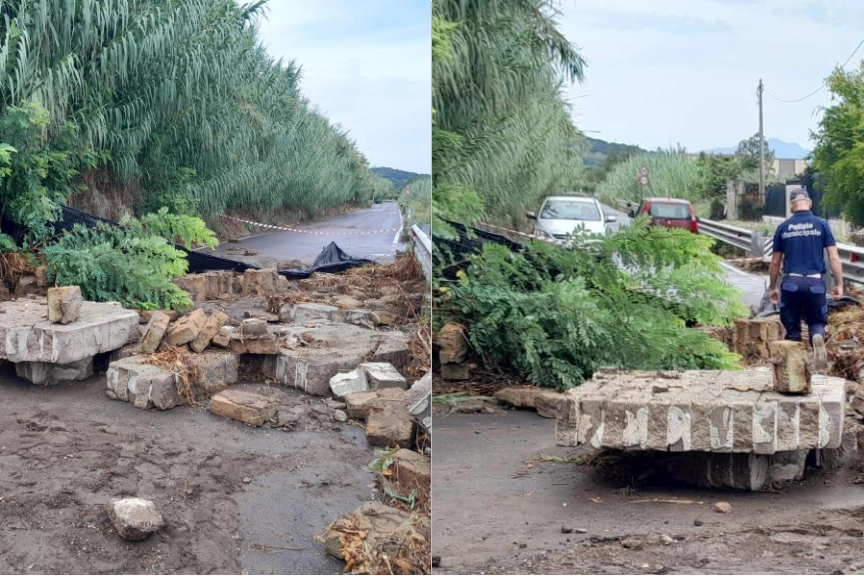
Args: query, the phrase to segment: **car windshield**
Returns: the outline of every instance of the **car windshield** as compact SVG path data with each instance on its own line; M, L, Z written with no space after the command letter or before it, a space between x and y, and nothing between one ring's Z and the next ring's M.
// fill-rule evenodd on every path
M542 219L555 220L601 221L600 213L597 207L593 202L579 201L555 200L546 202L539 217Z
M652 202L650 206L650 215L657 218L676 219L689 219L690 217L689 207L685 204L675 203L670 203Z

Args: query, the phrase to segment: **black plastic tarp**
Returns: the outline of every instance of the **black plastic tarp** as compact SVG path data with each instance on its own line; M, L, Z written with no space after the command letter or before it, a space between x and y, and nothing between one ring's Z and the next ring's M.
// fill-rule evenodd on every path
M354 257L344 252L335 242L331 242L318 256L311 267L307 269L294 269L278 270L279 274L291 279L305 279L315 272L326 272L333 273L343 271L356 266L373 263L372 260ZM189 266L189 273L197 273L216 270L229 270L241 273L249 269L260 269L260 267L212 255L188 250L184 246L174 245L177 249L185 253ZM62 213L61 219L53 224L56 234L69 230L76 224L82 224L91 228L101 222L112 225L119 225L115 221L98 217L65 205L61 205ZM4 219L0 223L0 229L19 242L25 231L21 226Z

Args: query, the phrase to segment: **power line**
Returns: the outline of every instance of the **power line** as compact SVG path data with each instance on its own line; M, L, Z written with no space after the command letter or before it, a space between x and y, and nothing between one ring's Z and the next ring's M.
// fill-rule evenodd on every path
M800 98L790 100L777 97L769 92L768 90L764 90L764 92L776 100L785 103L796 103L810 98L819 92L827 86L827 78L814 90L808 94ZM862 39L853 51L840 67L842 69L849 63L864 43L864 39Z

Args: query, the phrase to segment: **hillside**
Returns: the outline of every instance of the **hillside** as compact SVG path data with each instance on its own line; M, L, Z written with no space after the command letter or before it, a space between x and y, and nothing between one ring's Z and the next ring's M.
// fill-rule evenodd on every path
M810 151L802 147L796 143L791 143L775 138L767 138L768 148L774 152L775 158L782 159L803 159L810 155ZM733 154L737 151L737 146L730 146L728 147L716 148L704 151L707 153L718 154Z
M614 142L610 142L600 139L587 137L588 150L583 154L583 161L586 167L592 167L601 165L608 157L613 156L625 157L635 153L646 152L638 146Z
M387 167L372 167L371 171L375 174L388 180L393 184L394 188L401 188L406 183L419 177L428 176L429 175L410 172Z

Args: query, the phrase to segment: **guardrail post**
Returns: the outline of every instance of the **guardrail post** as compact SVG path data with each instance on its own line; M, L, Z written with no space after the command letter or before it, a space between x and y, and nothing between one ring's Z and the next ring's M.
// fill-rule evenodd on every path
M762 233L758 231L753 231L751 238L751 257L765 258L765 242Z

